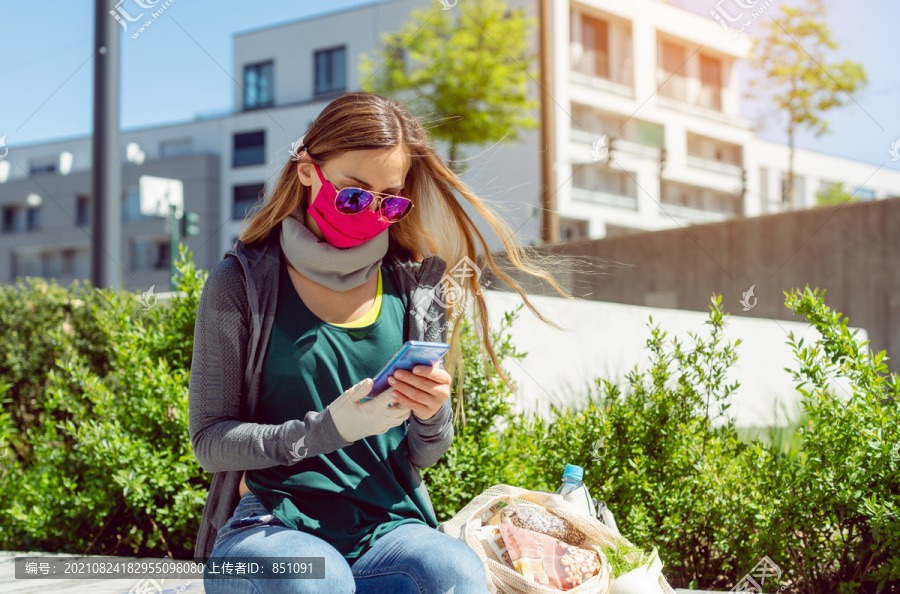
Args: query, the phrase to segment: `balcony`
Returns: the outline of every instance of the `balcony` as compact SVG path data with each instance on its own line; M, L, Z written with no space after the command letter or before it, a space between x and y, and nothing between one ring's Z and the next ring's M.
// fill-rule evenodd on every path
M688 113L721 119L729 119L728 114L723 113L723 96L725 92L724 82L726 78L727 66L719 56L693 50L681 40L660 36L657 42L657 77L658 95L657 100L659 105Z
M571 195L573 201L580 202L589 203L602 206L607 206L627 210L638 211L638 202L636 197L628 196L602 191L594 191L581 188L573 187Z
M602 110L591 106L572 102L572 126L570 136L573 145L583 145L572 148L586 157L591 151L594 144L605 135L610 139L611 149L611 153L620 156L626 155L643 159L660 160L660 148L665 147L665 129L662 125ZM579 161L578 157L572 160Z
M632 33L630 24L612 18L597 16L574 10L571 15L571 24L570 65L572 82L630 98L634 96L634 82L632 48Z
M730 194L707 188L666 180L661 180L661 212L700 221L719 221L740 214L742 210L742 200L740 194Z
M743 168L743 145L729 142L719 139L688 132L686 140L687 144L687 150L686 165L690 167L728 176L741 178Z
M638 207L637 192L637 185L634 172L629 172L610 167L602 163L574 164L572 200L636 211Z
M686 158L686 163L688 167L699 169L734 177L741 178L742 166L726 162L689 155Z

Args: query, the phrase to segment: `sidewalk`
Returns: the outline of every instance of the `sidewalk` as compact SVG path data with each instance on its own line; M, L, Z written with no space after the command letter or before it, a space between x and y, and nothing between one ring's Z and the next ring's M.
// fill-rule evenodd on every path
M7 594L35 594L49 592L53 593L80 594L127 594L132 591L136 594L204 594L203 581L183 579L179 580L168 579L158 587L148 580L130 578L126 579L15 579L15 557L80 557L76 555L30 552L0 551L0 592ZM717 594L712 591L691 590L675 588L676 594ZM132 561L159 562L160 558L121 557L122 561Z
M0 592L7 594L36 594L40 593L93 594L127 594L132 591L136 594L200 594L204 592L202 580L180 579L169 579L152 581L144 578L111 579L107 578L63 579L15 579L15 557L80 557L84 558L99 557L92 555L85 557L77 555L34 552L0 551ZM121 561L158 562L162 559L158 557L147 558L121 557Z

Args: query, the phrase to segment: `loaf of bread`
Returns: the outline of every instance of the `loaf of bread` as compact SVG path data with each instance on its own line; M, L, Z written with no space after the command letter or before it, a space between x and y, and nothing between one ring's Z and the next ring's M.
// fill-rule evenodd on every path
M585 539L585 534L573 526L568 521L553 514L542 507L534 505L524 505L510 504L501 510L501 522L530 530L551 536L568 544L577 546L583 543Z

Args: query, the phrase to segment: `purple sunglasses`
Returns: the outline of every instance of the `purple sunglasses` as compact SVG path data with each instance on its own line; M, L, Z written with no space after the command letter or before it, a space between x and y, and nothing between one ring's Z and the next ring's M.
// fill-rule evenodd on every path
M351 215L361 213L371 205L377 192L373 192L353 187L338 190L335 200L335 207L341 214ZM411 211L413 204L411 200L400 196L379 193L377 210L385 221L394 223L402 219ZM323 185L327 181L336 189L335 184L325 176L323 180L324 171L318 164L313 163Z

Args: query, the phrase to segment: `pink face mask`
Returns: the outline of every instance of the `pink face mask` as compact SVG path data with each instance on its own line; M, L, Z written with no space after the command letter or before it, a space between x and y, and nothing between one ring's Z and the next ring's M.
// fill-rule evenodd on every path
M309 208L309 214L317 224L322 232L325 239L329 244L339 248L347 248L359 245L379 235L390 227L391 223L382 219L378 213L367 208L361 212L350 215L341 213L336 209L335 204L338 193L332 184L324 178L318 165L314 164L315 169L322 184L321 188Z

